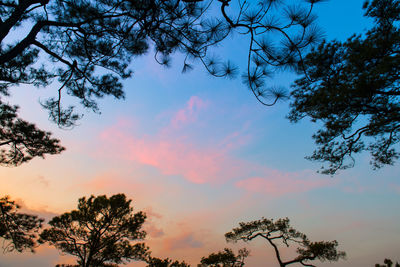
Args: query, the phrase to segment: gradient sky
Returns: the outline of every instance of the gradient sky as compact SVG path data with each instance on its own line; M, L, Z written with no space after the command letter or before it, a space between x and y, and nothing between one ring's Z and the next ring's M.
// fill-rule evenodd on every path
M86 112L78 127L71 130L62 130L48 122L46 112L41 109L37 100L52 92L48 89L33 90L27 86L13 89L11 102L21 105L21 117L37 123L39 127L52 131L68 149L63 154L34 160L17 168L0 167L0 195L9 195L23 205L25 210L48 218L75 208L79 197L91 195L124 193L133 200L136 211L143 210L149 215L145 228L148 233L147 242L155 256L171 258L197 264L200 258L225 247L236 248L247 247L252 251L246 266L277 266L271 248L262 242L227 244L223 235L243 221L267 218L289 217L293 226L314 241L325 240L339 240L339 249L347 252L347 261L317 264L319 266L372 266L386 258L400 260L400 185L398 164L374 171L369 164L369 154L357 156L356 166L331 177L316 173L320 165L303 159L315 149L311 136L319 127L306 121L293 125L285 118L288 112L288 103L282 103L270 108L262 107L239 80L214 79L199 66L187 74L180 74L181 59L178 55L169 69L158 66L150 56L138 58L132 66L135 73L132 79L125 81L126 101L118 101L108 98L100 101L102 115ZM361 16L363 0L334 0L320 3L316 10L321 27L325 32L326 38L344 40L354 33L368 28L372 23ZM0 266L53 266L57 263L73 262L70 258L59 255L57 250L47 247L40 247L35 254L0 254ZM239 65L245 61L243 41L232 39L219 49ZM294 79L293 75L281 74L272 83L287 85ZM138 262L126 266L141 266Z

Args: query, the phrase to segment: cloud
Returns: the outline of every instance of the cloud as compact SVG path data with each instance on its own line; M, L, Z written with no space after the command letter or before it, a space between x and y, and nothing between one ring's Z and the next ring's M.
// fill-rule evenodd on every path
M237 150L249 144L253 138L248 132L252 129L250 118L243 118L239 120L219 113L218 109L210 102L202 99L197 96L192 96L182 108L173 113L167 118L167 124L158 128L154 135L140 135L137 129L129 128L129 124L125 120L105 129L100 135L102 146L102 151L97 153L108 157L116 158L154 167L162 174L168 176L180 176L193 183L200 184L208 183L221 185L230 181L236 181L235 186L250 192L266 193L277 196L297 192L303 192L330 185L329 180L318 177L311 171L287 172L272 169L263 165L251 162L234 155ZM198 123L204 121L208 123Z
M154 218L159 219L164 218L162 217L164 216L159 213L154 211L152 207L148 207L144 209L144 211L149 218Z
M152 166L160 170L163 175L181 175L190 182L197 183L220 183L235 173L234 169L238 166L229 154L232 149L244 144L247 140L239 132L227 133L220 143L218 138L207 140L196 138L189 134L189 136L183 134L182 128L191 129L200 111L209 105L197 96L192 96L188 101L183 109L179 110L172 115L168 125L160 129L155 135L149 136L150 135L139 136L125 126L126 123L118 123L104 130L99 137L103 145L102 150L97 153L105 156L137 162L141 164Z
M247 179L241 180L235 183L236 187L243 189L249 192L267 194L274 196L286 195L286 194L307 192L308 191L319 188L328 186L333 184L333 181L327 179L323 179L314 175L307 171L296 173L281 173L277 171L271 171L263 177L252 177Z
M165 234L163 230L163 229L157 227L154 223L150 221L146 221L146 222L143 227L144 230L146 231L147 235L151 237L152 238L158 238L164 236Z
M54 266L58 263L73 263L77 260L72 261L73 258L69 256L60 256L60 254L55 248L50 246L46 244L43 244L36 248L35 249L35 253L20 253L16 252L6 253L0 253L0 262L1 262L0 266L13 266L17 267L22 266L36 267L49 266Z
M48 187L50 183L49 180L44 177L45 176L40 175L35 178L37 179L34 179L34 181L40 184L44 187Z
M171 126L175 128L186 124L195 122L196 121L198 112L203 109L207 107L207 103L197 96L192 96L186 104L185 108L178 110L172 118L171 121Z
M164 248L167 250L171 251L179 249L200 248L205 244L195 237L195 233L191 232L185 232L178 235L164 240Z
M144 225L144 229L148 235L152 238L157 238L161 237L165 235L163 229L156 226L163 217L162 215L154 211L152 207L148 207L143 210L145 213L147 217L146 221Z
M59 215L59 214L49 211L47 206L33 207L29 205L28 206L24 200L20 198L15 198L17 199L12 199L10 200L14 200L21 208L20 212L32 215L35 215L41 218L45 219L45 221L49 221L50 220L54 217Z

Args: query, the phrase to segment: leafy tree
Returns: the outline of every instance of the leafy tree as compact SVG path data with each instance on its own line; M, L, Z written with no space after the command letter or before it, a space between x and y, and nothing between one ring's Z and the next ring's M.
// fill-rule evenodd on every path
M63 264L58 264L54 267L81 267L81 265L64 264ZM118 265L114 264L101 264L103 265L98 265L96 266L103 267L118 267Z
M142 240L145 236L145 232L141 230L146 217L144 213L140 212L133 214L133 209L130 205L132 200L127 200L125 194L118 194L107 198L105 195L96 197L92 196L87 199L84 197L79 200L77 209L55 217L49 222L50 228L44 229L40 235L39 242L44 243L46 242L55 247L64 253L70 254L78 258L77 264L82 267L99 266L110 266L132 260L143 260L147 254L147 249L143 243L131 244L135 240Z
M385 259L384 262L385 265L375 264L375 267L392 267L393 265L393 261L392 261L389 259ZM396 263L394 267L400 267L400 264L396 262Z
M151 267L189 267L190 265L184 262L174 261L168 258L166 259L161 259L153 257L150 257L145 261L149 264L146 266Z
M40 130L33 124L27 122L17 117L17 112L18 108L4 103L0 101L0 165L7 166L16 166L28 161L37 156L42 157L46 154L58 154L65 149L59 145L59 140L51 138L51 133Z
M25 250L29 250L33 252L36 245L37 233L42 226L43 219L36 217L38 216L22 213L19 212L20 206L13 201L10 200L8 196L0 198L0 237L4 239L3 242L3 248L5 252L9 252L14 251L22 252Z
M201 264L197 265L200 267L204 267L208 266L213 267L240 267L244 266L244 262L245 258L249 256L249 252L248 250L244 248L239 250L237 255L230 249L225 247L224 251L221 251L217 253L213 253L211 254L207 257L203 257L201 260Z
M234 77L238 70L230 61L223 63L210 56L210 49L220 43L234 31L249 36L249 47L247 69L243 75L243 79L257 99L265 105L271 105L286 96L280 88L266 85L266 78L270 77L274 68L298 68L302 60L302 54L310 45L315 44L320 36L314 25L315 17L312 12L314 4L322 0L304 0L303 5L292 6L283 1L273 0L261 1L256 5L251 5L246 1L240 2L236 8L230 8L231 0L140 0L136 1L124 0L5 0L0 2L0 97L9 96L10 87L22 84L28 84L36 86L48 86L53 83L56 88L54 96L42 102L42 106L49 111L49 118L61 127L72 127L82 114L74 112L74 105L64 104L65 93L77 98L83 107L98 112L97 100L105 96L112 96L118 99L125 98L121 80L131 77L132 71L127 67L138 56L146 54L150 48L154 48L154 57L158 63L168 66L172 55L177 52L182 53L184 57L182 72L190 70L196 60L202 64L211 75L218 77ZM62 152L54 140L52 150L41 153ZM16 31L21 38L14 38Z
M375 169L388 164L393 164L399 157L399 152L395 149L400 139L399 131L400 127L400 91L399 87L400 57L399 53L400 35L399 27L400 13L400 0L374 0L370 3L366 2L364 6L366 16L374 20L375 26L363 35L355 35L344 42L335 41L322 43L317 49L307 55L303 63L307 75L297 80L293 86L290 119L294 123L306 117L310 118L312 122L318 122L323 124L322 128L313 136L318 147L308 159L330 163L328 167L322 167L322 173L333 174L340 169L344 169L354 166L354 154L369 150L372 156L371 163Z
M290 226L288 218L280 219L275 221L263 218L260 220L244 223L244 222L239 223L239 227L234 229L230 232L226 233L225 236L228 242L237 242L238 240L249 241L259 237L264 239L273 247L279 266L284 267L293 264L298 263L304 266L316 266L308 262L316 260L325 261L337 261L341 258L345 258L345 252L337 251L338 241L328 241L311 242L306 235L296 230ZM278 241L289 247L289 244L297 244L297 249L296 250L298 255L294 259L285 261L282 257L278 245Z

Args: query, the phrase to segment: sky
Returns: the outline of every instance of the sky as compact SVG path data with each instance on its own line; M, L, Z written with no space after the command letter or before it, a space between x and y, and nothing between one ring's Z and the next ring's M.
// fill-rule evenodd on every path
M271 248L259 239L248 243L225 243L224 234L241 223L264 218L276 219L288 217L293 227L306 234L313 241L338 240L339 248L347 253L347 259L332 263L316 261L317 266L372 266L388 257L399 261L400 249L400 185L398 164L374 171L369 164L369 154L358 155L355 167L338 173L333 177L317 174L320 164L307 161L304 157L311 154L314 148L311 136L319 127L306 120L294 125L285 118L289 110L287 101L266 109L259 104L238 78L232 80L212 78L200 65L187 74L180 74L181 56L174 57L171 68L160 67L150 55L138 58L132 63L133 77L125 81L126 99L122 101L107 98L100 101L101 114L86 112L78 126L69 130L59 129L48 121L46 112L40 108L39 102L52 88L34 90L28 86L14 87L10 101L21 106L21 117L53 132L67 149L63 154L38 159L14 168L0 167L0 195L8 195L22 204L24 211L37 214L47 219L76 208L77 200L83 196L124 193L133 201L135 211L146 211L148 218L144 227L148 234L145 241L155 256L184 260L196 266L202 257L227 247L237 249L247 247L251 252L245 266L278 266ZM343 40L370 27L372 22L364 18L361 8L363 0L334 0L321 2L316 9L319 24L328 40ZM74 259L58 253L53 247L41 246L35 254L0 253L0 267L29 266L53 266L58 263L72 263ZM235 36L218 49L241 65L246 59L244 41L238 41ZM295 75L282 73L272 83L289 86ZM131 262L126 266L144 266L140 263ZM288 260L292 254L281 247Z

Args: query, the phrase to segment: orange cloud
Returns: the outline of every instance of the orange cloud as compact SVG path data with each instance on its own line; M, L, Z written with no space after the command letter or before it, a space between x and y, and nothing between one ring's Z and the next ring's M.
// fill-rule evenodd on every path
M143 183L137 182L131 177L124 177L116 172L110 171L111 172L100 173L95 176L88 181L80 184L81 187L92 194L98 195L99 194L116 194L122 192L128 192L135 193L135 198L142 198L142 195L149 191L149 188L155 194L159 194L166 190L160 185L148 185Z
M0 253L0 258L1 266L26 266L33 267L50 266L54 266L58 263L71 264L76 263L76 259L73 257L60 255L59 251L54 248L45 244L40 246L35 249L35 253L24 252L24 253L13 252L9 253Z

